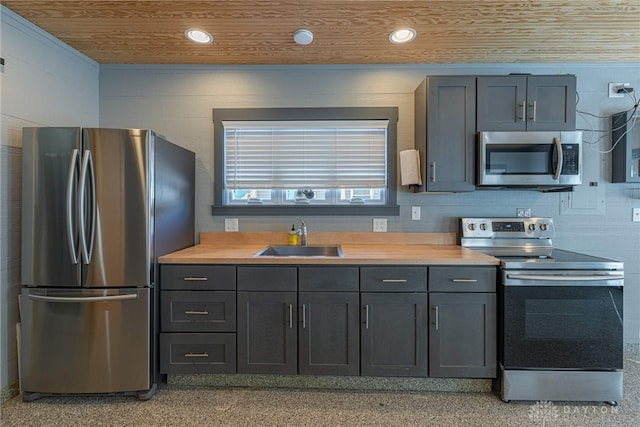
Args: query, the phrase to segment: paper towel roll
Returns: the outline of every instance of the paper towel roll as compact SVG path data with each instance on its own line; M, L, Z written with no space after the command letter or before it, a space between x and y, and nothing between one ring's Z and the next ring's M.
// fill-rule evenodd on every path
M420 172L420 159L418 150L413 149L411 150L405 150L400 152L400 163L401 181L401 185L422 185L421 173Z

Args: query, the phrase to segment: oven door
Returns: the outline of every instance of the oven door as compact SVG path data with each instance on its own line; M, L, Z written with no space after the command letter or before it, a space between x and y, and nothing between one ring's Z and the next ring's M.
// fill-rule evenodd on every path
M573 185L581 185L581 132L481 132L479 136L478 181L478 186L523 186L527 187L540 186Z
M505 369L557 369L580 370L603 370L622 369L623 355L623 272L549 271L513 271L505 270L503 274L502 351L502 361Z

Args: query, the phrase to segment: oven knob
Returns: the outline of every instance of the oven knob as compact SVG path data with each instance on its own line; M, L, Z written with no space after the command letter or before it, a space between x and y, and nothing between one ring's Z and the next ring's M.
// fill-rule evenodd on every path
M547 229L547 224L543 223L540 225L540 229L543 231L546 231Z
M484 231L485 231L487 227L485 223L481 223L479 226L480 229Z
M535 224L529 224L528 228L530 231L534 231L536 227Z
M467 227L469 230L473 231L475 228L475 224L471 223L469 223Z

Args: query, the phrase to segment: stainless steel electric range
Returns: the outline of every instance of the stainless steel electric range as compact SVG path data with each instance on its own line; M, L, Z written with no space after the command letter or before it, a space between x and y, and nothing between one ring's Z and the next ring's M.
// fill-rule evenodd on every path
M501 400L604 401L615 404L623 398L623 295L624 263L554 248L551 240L556 236L552 218L461 218L461 245L497 257L501 260L501 285L499 289L499 387Z

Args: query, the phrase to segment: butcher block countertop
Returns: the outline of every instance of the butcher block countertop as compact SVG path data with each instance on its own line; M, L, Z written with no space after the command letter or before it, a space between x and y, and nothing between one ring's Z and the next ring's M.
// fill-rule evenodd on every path
M262 257L256 255L268 246L279 246L288 244L288 233L276 232L203 232L200 236L201 244L159 257L159 262L165 264L252 264L339 265L462 265L487 266L500 264L498 259L457 245L455 233L420 233L310 232L308 238L309 246L341 245L344 257Z

